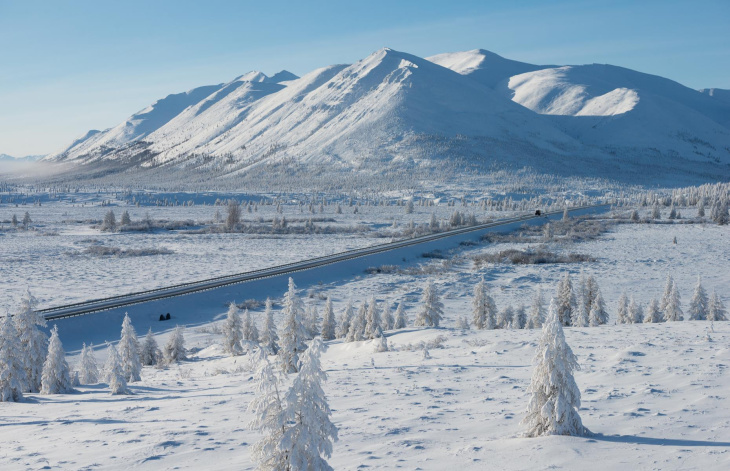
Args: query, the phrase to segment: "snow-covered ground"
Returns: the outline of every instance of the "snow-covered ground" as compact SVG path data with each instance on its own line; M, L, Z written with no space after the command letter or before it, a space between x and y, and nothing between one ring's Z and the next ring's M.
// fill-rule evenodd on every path
M388 339L395 351L374 354L371 341L346 344L332 342L322 361L329 378L325 388L339 434L330 463L335 469L499 469L688 469L719 470L730 467L730 409L727 404L730 381L730 324L717 323L709 341L706 336L707 322L687 322L655 325L632 325L566 329L566 335L583 368L575 377L583 395L582 418L594 437L519 438L538 331L460 331L452 329L414 329L390 333ZM205 347L188 362L163 370L144 368L143 381L132 386L134 396L110 396L103 386L81 387L78 394L51 396L30 395L24 403L3 403L0 431L2 469L253 469L249 446L260 437L247 425L253 416L246 409L253 396L254 382L245 357L226 358L217 344L219 336L192 330L187 333L188 346ZM406 345L431 341L443 335L442 348L431 348L431 359L424 360L420 349L407 350Z
M317 303L322 314L323 296L332 296L338 316L350 298L358 304L374 295L379 301L404 302L412 322L425 279L432 278L443 297L446 318L441 329L410 329L387 332L392 352L375 353L371 342L330 342L322 361L329 378L325 388L340 436L329 463L336 469L523 469L728 469L730 465L730 409L726 405L730 388L730 324L697 321L651 325L614 325L616 300L624 290L643 304L661 295L667 273L676 279L686 309L698 273L708 292L716 291L728 306L730 234L727 227L710 224L617 224L596 240L580 243L548 242L546 248L557 253L582 253L597 260L582 264L490 265L477 268L470 258L480 253L538 245L519 243L467 246L443 259L397 260L401 273L366 274L323 284L303 271L295 279L308 303ZM223 318L227 299L216 299L214 292L186 297L190 312L175 313L181 322L190 324L185 333L192 360L163 370L144 368L142 382L132 384L133 396L110 396L104 385L79 388L79 394L45 396L30 394L23 403L1 403L0 425L0 463L3 469L253 469L249 447L260 437L248 425L253 416L246 410L255 389L247 357L224 357L215 325ZM609 325L596 328L567 328L565 334L582 368L575 376L584 398L580 414L592 437L519 438L538 330L461 331L454 328L459 315L470 316L471 291L479 278L484 275L498 306L528 304L538 285L550 297L564 272L595 275L611 313ZM118 313L105 313L57 322L73 367L81 342L98 341L99 332L119 332ZM162 345L174 325L143 322L145 305L129 307L140 337L150 324ZM286 286L256 294L256 298L281 297ZM432 358L423 360L419 342L439 344L430 349ZM215 209L194 207L207 214ZM96 351L100 364L105 352ZM261 309L254 310L260 324Z

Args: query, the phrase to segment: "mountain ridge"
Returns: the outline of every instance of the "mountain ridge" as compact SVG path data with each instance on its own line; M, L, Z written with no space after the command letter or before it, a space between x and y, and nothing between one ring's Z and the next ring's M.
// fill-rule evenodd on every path
M395 165L425 165L446 159L471 160L479 166L499 164L534 167L538 170L591 173L590 165L619 177L627 166L652 166L691 172L693 164L702 166L704 174L730 175L730 104L723 101L724 93L695 91L668 79L606 64L569 66L537 65L510 60L483 49L437 55L425 58L383 47L356 63L323 67L298 78L285 70L270 77L254 70L229 82L169 95L110 130L89 133L62 151L47 157L47 161L86 163L114 162L118 167L148 168L170 166L237 176L263 164L290 161L303 165L327 163L343 168L362 169L365 162L374 169Z

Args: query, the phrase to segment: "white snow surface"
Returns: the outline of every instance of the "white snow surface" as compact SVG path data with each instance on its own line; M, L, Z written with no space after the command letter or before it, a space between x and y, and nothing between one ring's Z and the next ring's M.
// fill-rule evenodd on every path
M440 329L409 329L387 332L391 352L375 353L372 341L345 344L332 340L321 362L330 380L324 386L340 436L329 463L336 469L411 469L440 470L455 466L464 469L606 469L721 470L730 467L730 408L726 406L730 384L730 323L695 321L648 325L614 325L617 298L625 291L645 307L650 299L661 295L666 274L671 274L679 286L685 311L698 273L708 293L716 289L727 306L730 275L726 266L730 241L727 226L692 224L619 224L598 239L578 244L548 243L549 250L591 254L597 261L583 264L493 265L476 269L469 257L479 253L524 247L528 244L483 244L461 248L452 264L443 265L441 260L391 261L414 273L362 274L324 283L303 271L294 277L306 304L316 303L321 313L325 297L331 296L338 316L350 298L358 304L374 295L379 302L403 303L412 323L426 278L433 280L444 304L444 320ZM127 308L140 338L150 326L162 346L177 322L184 326L190 360L163 370L144 367L141 382L129 384L132 396L110 396L106 385L82 386L73 394L44 396L30 393L22 403L3 403L0 417L1 469L254 469L249 448L260 436L248 426L252 416L247 410L255 387L246 356L231 358L222 354L220 327L229 303L212 291L186 297L171 323L156 321L160 306L137 305ZM566 328L566 337L581 366L575 377L582 394L581 419L594 436L520 438L538 330L462 331L454 328L462 314L470 318L471 292L483 275L499 308L528 303L539 285L548 299L567 270L576 286L581 272L596 277L612 318L607 325L595 328ZM76 367L81 342L117 340L124 312L116 311L56 321L72 369ZM34 270L34 285L68 289L56 273ZM235 299L272 297L278 302L287 286L249 294L244 283ZM431 342L430 358L424 361L419 342ZM250 311L261 326L262 307ZM418 265L435 268L425 275L417 270ZM95 353L103 365L104 348ZM277 304L276 321L282 321ZM324 239L313 244L330 244Z

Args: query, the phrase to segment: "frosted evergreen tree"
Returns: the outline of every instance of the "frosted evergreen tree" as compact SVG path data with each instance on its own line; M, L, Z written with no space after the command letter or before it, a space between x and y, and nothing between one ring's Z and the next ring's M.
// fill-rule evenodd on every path
M125 377L120 359L117 350L112 343L107 343L107 360L105 364L104 370L106 381L108 384L112 395L130 394Z
M577 304L570 276L566 271L564 278L560 282L558 286L556 304L557 302L558 316L563 326L570 326L574 311L577 309Z
M600 291L598 284L593 276L589 275L586 279L585 284L583 289L582 304L582 308L589 319L590 313L594 300Z
M115 232L117 225L116 220L114 212L110 209L105 215L103 223L101 229L103 231L108 231Z
M307 332L307 339L312 339L320 334L319 317L318 311L316 305L312 304L306 310L304 322L305 328Z
M118 351L122 365L123 370L126 382L135 382L141 380L141 373L142 365L140 359L140 347L138 339L129 317L125 312L125 317L123 321L120 341L118 345Z
M354 313L354 310L352 300L349 300L347 304L345 309L340 316L338 323L336 334L337 338L340 339L346 338L347 336Z
M408 318L406 313L404 309L404 303L400 302L396 310L395 317L394 329L402 329L407 327L408 323Z
M608 313L606 309L604 300L600 292L597 293L593 301L589 315L589 326L594 327L608 323Z
M674 281L671 276L672 275L667 275L664 292L661 299L659 307L662 312L665 312L670 300L672 291L674 286Z
M258 470L292 470L289 466L289 451L282 446L282 439L288 422L283 400L282 381L280 377L274 370L266 357L260 354L259 366L255 374L256 388L256 395L249 405L249 411L253 412L254 418L249 425L263 434L262 438L252 446L254 461L258 463Z
M417 315L414 325L417 326L429 326L438 327L443 317L443 305L440 301L437 291L432 281L428 279L421 298L421 307Z
M511 324L514 316L514 311L512 306L505 306L499 313L497 320L497 328L504 329L511 328Z
M273 304L270 298L267 298L265 306L263 331L261 338L261 345L271 354L277 354L279 350L279 338L276 325L274 321L273 312Z
M493 299L489 294L486 283L483 277L474 289L474 296L472 302L473 323L477 329L492 329L496 328L497 307Z
M283 306L283 323L279 353L281 368L286 373L293 373L298 371L299 365L299 354L306 349L305 339L307 338L308 334L302 321L303 309L303 304L296 292L296 286L291 278L289 278L288 292L284 295Z
M703 287L701 281L701 277L698 275L696 284L692 299L691 299L688 312L689 316L689 320L706 320L708 313L708 298L706 292Z
M350 327L346 339L347 342L359 341L364 340L365 326L366 324L368 308L367 303L363 303L359 308L357 313L351 322Z
M462 315L457 318L456 324L456 328L462 330L470 330L471 327L468 319L466 316Z
M651 218L657 220L661 219L661 215L660 210L658 204L655 204L653 207L652 211Z
M673 283L672 290L670 295L669 300L664 311L664 317L666 321L683 321L683 312L681 308L681 302L679 293L677 287L676 283Z
M93 345L86 346L86 344L83 344L80 359L79 378L80 384L90 385L98 383L100 378L98 365L93 350Z
M69 367L66 361L64 352L61 341L59 337L57 324L53 326L48 346L48 353L43 367L40 394L65 394L73 391Z
M544 300L541 287L538 288L533 298L528 319L527 328L533 329L542 327L545 317L545 313Z
M331 298L328 297L325 304L325 309L323 318L321 334L322 340L326 341L335 339L335 333L336 329L334 312L332 303Z
M235 303L231 301L227 312L227 316L222 329L223 337L223 348L225 352L232 356L237 356L242 354L243 352L242 342L244 338L243 331L243 322L241 319L239 309Z
M369 302L366 320L365 331L364 335L366 339L371 339L376 338L376 334L378 329L382 329L381 324L381 320L380 311L375 298L376 297L372 296Z
M528 391L530 398L526 416L522 422L527 428L525 435L531 437L550 435L567 435L580 436L587 433L578 412L582 396L573 376L573 371L580 369L575 356L566 342L558 311L559 307L555 300L551 300L547 317L533 362L534 366L531 382Z
M179 326L176 326L169 338L163 349L164 362L167 364L183 361L187 359L186 354L183 327Z
M616 322L619 324L626 324L631 323L631 319L629 313L629 304L628 297L624 291L619 299L618 304L617 314L617 318Z
M631 323L642 323L644 317L643 310L640 304L636 302L636 301L632 295L629 302L628 311L628 316Z
M7 314L0 322L0 402L17 402L21 401L28 382L26 377L25 364L20 356L22 352L19 337L12 318Z
M663 316L660 309L658 301L654 298L652 298L648 306L644 319L643 323L659 323L663 321Z
M259 333L254 321L248 309L245 309L243 317L242 331L242 335L243 341L248 342L254 344L258 344L259 340Z
M48 336L39 328L47 326L43 316L35 310L37 302L28 289L21 299L21 305L14 317L15 325L21 345L20 356L25 366L26 378L28 382L25 389L26 392L39 392L41 387L41 378L43 365L47 355L48 347Z
M726 309L724 305L718 296L716 291L714 291L709 301L708 306L708 313L707 320L712 321L727 321L727 316Z
M394 329L395 321L391 309L390 304L387 300L383 302L382 325L382 329L386 331Z
M331 413L326 396L322 388L322 384L326 379L326 375L320 366L320 352L323 344L320 339L315 339L308 350L303 355L301 369L288 392L285 399L288 421L291 425L285 431L281 441L281 447L289 450L288 465L285 469L298 470L312 470L323 471L334 469L324 460L332 455L333 443L338 438L336 426L330 420Z
M513 328L518 329L525 329L527 322L527 317L526 310L524 306L525 305L521 305L514 311L514 315L512 324Z
M378 353L385 352L389 351L389 348L387 340L381 329L378 329L377 336L374 342L374 352Z
M142 344L140 358L143 365L148 366L157 365L161 360L162 356L162 352L161 352L150 327Z
M120 222L122 226L130 225L131 223L131 219L129 214L127 210L125 210L122 214Z

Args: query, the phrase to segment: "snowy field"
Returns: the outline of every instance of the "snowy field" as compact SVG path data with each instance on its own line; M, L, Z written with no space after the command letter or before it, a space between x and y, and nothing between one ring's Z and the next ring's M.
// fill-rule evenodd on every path
M412 214L406 214L404 206L378 206L365 204L349 206L349 202L341 202L341 213L337 213L337 204L314 205L314 212L291 199L278 210L273 204L257 205L254 212L241 211L244 224L270 224L274 217L288 219L290 227L302 226L311 218L319 229L331 229L331 233L307 234L233 233L207 231L223 223L215 221L216 211L224 221L227 213L225 206L213 206L215 195L203 201L209 205L181 206L133 206L127 201L114 199L114 194L65 194L40 206L7 204L8 196L0 207L0 259L3 281L0 285L0 312L11 308L14 294L31 286L42 308L260 269L386 242L397 236L412 222L417 225L430 222L432 212L441 221L446 221L456 209L483 218L504 218L513 215L510 211L493 212L474 207L452 207L445 204L429 207L415 206ZM109 209L113 211L118 222L124 210L129 212L132 222L139 222L148 215L153 220L173 223L190 222L187 226L172 230L161 229L148 232L103 232L99 227ZM104 256L88 252L98 248L151 251L153 255L137 256ZM27 210L32 220L29 231L13 230L11 223L14 214L20 222ZM101 206L102 202L112 201L113 205ZM185 202L185 195L175 195ZM217 195L225 201L228 195Z
M329 380L325 387L339 435L330 464L336 469L517 469L632 469L721 470L730 468L730 408L726 407L730 385L730 324L717 323L711 341L706 340L706 322L689 322L653 325L629 325L566 329L566 335L583 369L575 375L583 395L582 422L596 435L588 437L519 438L538 331L460 331L449 328L397 331L387 336L392 347L401 350L374 354L371 341L343 344L335 340L322 358ZM50 396L31 395L26 403L4 403L0 431L2 469L253 469L249 448L259 437L248 425L253 416L246 409L253 396L254 382L245 357L224 357L216 335L187 332L189 347L204 347L190 361L163 371L145 367L142 381L131 386L134 396L110 396L103 386L80 387L78 394ZM432 359L424 360L420 350L408 351L404 346L441 337L445 337L441 348L430 349Z
M387 333L392 352L375 353L371 341L348 343L332 341L321 362L329 377L325 387L339 435L330 464L336 469L556 469L730 469L730 409L726 405L730 388L730 323L694 321L662 324L614 325L617 299L623 291L643 305L662 294L666 274L674 276L686 311L698 273L708 294L716 290L726 305L730 304L727 263L730 244L728 227L711 224L618 224L596 239L581 243L547 242L545 248L558 254L577 253L591 255L593 262L565 264L475 266L471 257L511 248L523 249L543 243L505 243L470 246L436 259L423 259L399 265L400 272L361 275L322 285L304 272L294 278L303 294L317 292L304 303L316 303L322 314L324 296L331 296L338 316L350 298L357 305L374 295L380 301L403 302L412 323L426 278L434 281L445 305L445 319L440 329L412 328ZM253 396L254 382L247 357L225 357L217 327L224 316L224 299L214 306L200 309L208 295L190 296L190 310L198 310L195 324L186 329L187 346L192 350L191 360L162 370L145 367L141 382L130 384L134 396L110 396L105 385L79 387L77 394L46 396L30 394L23 403L3 403L0 421L0 461L4 469L253 469L249 447L260 437L249 425L252 415L246 410ZM577 283L580 273L596 277L611 315L609 325L593 328L566 328L566 336L582 368L575 377L584 399L580 412L584 425L594 433L588 437L520 438L538 330L463 331L455 328L458 316L470 316L473 285L483 275L499 308L529 304L538 285L549 299L567 270ZM57 322L73 368L82 342L97 338L97 331L118 331L116 327L97 324L105 318L95 314L95 322L63 321ZM172 326L153 323L160 345L165 341ZM423 359L419 342L432 342L431 359ZM279 299L287 287L256 296ZM97 350L98 363L104 362L105 350ZM148 325L139 325L138 334L142 336ZM261 325L261 309L253 313ZM142 308L131 306L130 315Z

